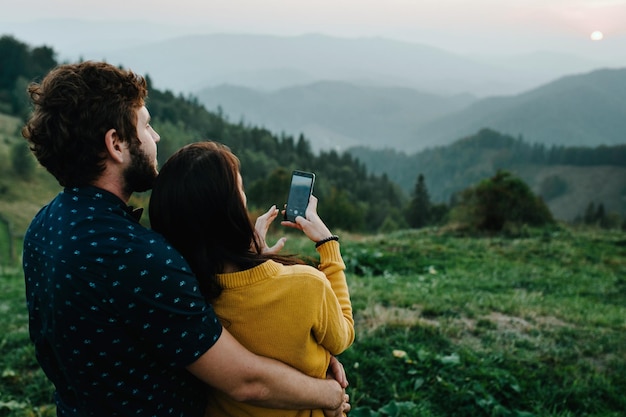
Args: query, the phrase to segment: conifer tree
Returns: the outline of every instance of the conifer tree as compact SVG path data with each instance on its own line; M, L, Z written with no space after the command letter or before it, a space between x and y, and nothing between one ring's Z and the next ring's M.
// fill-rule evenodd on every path
M431 204L429 194L425 182L424 176L420 173L418 176L414 191L405 216L410 227L415 228L420 228L429 224L431 211Z
M607 217L604 205L605 204L601 203L597 206L597 209L595 215L595 224L603 228L606 228L608 224Z
M585 225L586 224L590 225L594 223L595 222L596 210L594 202L590 202L587 207L583 217L583 221Z

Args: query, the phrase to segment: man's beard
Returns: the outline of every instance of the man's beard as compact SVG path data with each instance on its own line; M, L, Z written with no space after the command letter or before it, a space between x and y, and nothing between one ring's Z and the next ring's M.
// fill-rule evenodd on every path
M125 191L127 195L131 195L134 192L142 192L151 189L158 173L155 164L142 149L140 149L138 145L132 146L131 144L130 151L132 160L128 168L124 171Z

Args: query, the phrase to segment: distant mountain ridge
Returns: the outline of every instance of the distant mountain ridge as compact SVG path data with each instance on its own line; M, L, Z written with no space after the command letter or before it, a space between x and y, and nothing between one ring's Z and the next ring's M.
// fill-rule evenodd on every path
M271 92L262 92L243 87L227 85L202 90L196 95L209 111L219 107L234 121L242 120L248 123L263 125L270 130L304 134L311 142L314 149L344 149L353 146L385 147L412 140L414 136L412 130L419 124L464 108L476 100L472 95L459 95L446 97L420 92L409 88L360 86L338 81L322 81L306 85L286 88Z
M188 93L207 87L230 84L263 90L269 90L326 80L332 80L371 85L402 86L442 95L467 93L483 97L498 94L512 94L527 90L566 74L587 71L622 61L616 57L592 59L570 54L549 52L507 56L466 56L416 42L407 42L378 37L345 38L318 34L287 36L248 34L206 33L210 28L151 24L144 21L111 22L96 20L49 19L41 21L2 24L4 33L15 35L36 45L42 42L57 49L64 60L89 59L105 60L151 75L158 88ZM182 33L198 33L189 36Z
M601 69L586 74L566 76L560 79L522 94L508 97L496 97L478 100L459 112L452 113L423 125L417 131L413 142L408 142L397 147L411 151L416 151L424 147L446 144L486 127L515 136L522 135L528 142L569 146L588 146L613 145L626 143L626 69Z
M549 145L582 146L612 145L626 143L626 69L602 69L583 74L567 76L524 93L513 96L492 97L480 100L468 95L444 96L420 92L409 88L375 87L328 81L267 92L226 85L200 90L198 99L209 109L220 107L229 117L293 134L304 133L316 149L345 149L352 146L366 146L379 149L387 147L414 153L428 147L449 144L460 138L470 135L483 128L490 128L515 136L521 136L529 142Z
M106 58L151 73L156 80L166 80L175 87L193 90L226 83L263 90L280 88L323 80L334 80L369 85L404 86L430 92L454 94L463 92L486 95L499 91L510 91L538 84L539 80L533 77L531 71L521 72L511 79L510 70L504 71L497 67L451 53L429 46L380 38L362 38L352 39L313 34L289 37L267 35L213 34L180 37L122 50L108 51ZM587 61L580 61L583 66L588 65Z

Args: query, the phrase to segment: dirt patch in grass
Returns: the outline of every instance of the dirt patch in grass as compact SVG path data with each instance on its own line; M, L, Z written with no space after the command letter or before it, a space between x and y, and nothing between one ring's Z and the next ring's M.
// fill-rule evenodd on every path
M505 350L517 350L521 342L530 350L549 348L550 343L549 338L545 340L545 333L572 326L553 316L541 316L525 318L509 315L495 311L477 318L460 317L454 318L448 317L426 318L422 316L422 306L414 305L410 307L387 306L376 304L360 311L355 318L355 324L358 334L370 334L383 327L390 326L398 326L407 327L420 326L440 329L452 342L469 348L477 352L493 349L494 344Z
M382 326L389 325L403 325L410 326L422 324L427 326L443 328L456 327L465 331L475 332L477 328L484 327L503 332L527 333L532 330L551 329L570 326L565 322L553 316L539 316L526 319L494 311L484 316L477 318L469 318L465 317L450 319L425 318L421 316L422 307L418 305L407 307L386 306L379 304L375 304L359 312L355 325L362 331L372 331ZM491 323L491 326L485 326L485 323Z
M527 332L534 326L526 320L522 318L503 314L498 312L492 312L484 318L490 321L496 325L497 329L507 331L512 331Z
M375 304L359 312L355 320L355 324L358 333L371 333L382 327L389 326L401 326L410 327L420 325L434 327L439 327L438 321L421 317L422 308L416 305L409 308L390 306L384 306L380 304Z

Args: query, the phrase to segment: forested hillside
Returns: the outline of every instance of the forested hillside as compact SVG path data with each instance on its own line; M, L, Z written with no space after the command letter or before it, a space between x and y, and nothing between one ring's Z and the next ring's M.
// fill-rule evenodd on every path
M546 202L557 219L570 221L583 214L590 203L603 204L607 210L626 215L626 144L591 148L582 147L549 146L528 143L523 140L488 129L483 129L475 134L461 139L450 145L431 148L411 155L391 149L377 151L361 147L348 150L375 173L388 175L391 180L397 183L407 192L412 189L418 175L422 174L433 201L449 203L456 193L501 169L509 170L523 178Z
M161 163L177 149L187 143L200 140L216 140L228 145L241 159L244 182L248 196L248 204L252 210L266 210L272 204L283 205L286 201L291 169L312 170L317 174L315 193L320 200L319 212L333 229L364 231L377 231L386 219L400 216L406 200L401 190L384 175L370 175L362 164L347 153L325 152L313 154L308 138L276 134L264 128L229 122L222 114L209 112L192 97L175 96L172 92L155 89L148 74L149 92L147 105L153 117L153 124L163 138L159 144L159 158ZM56 65L53 51L47 47L33 48L11 37L0 37L0 104L2 112L23 118L28 112L26 88L29 81L40 78L48 69ZM15 176L28 174L20 174L8 164L3 172L0 199L7 198L15 184ZM9 159L9 148L27 145L14 130L6 133L4 144L6 148L5 155Z

